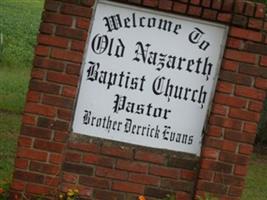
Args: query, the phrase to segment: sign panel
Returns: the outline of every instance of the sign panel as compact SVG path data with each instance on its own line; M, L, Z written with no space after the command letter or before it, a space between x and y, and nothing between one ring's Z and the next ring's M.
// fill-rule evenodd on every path
M96 137L145 146L170 150L186 152L199 155L201 146L202 133L216 81L227 32L227 28L221 25L179 16L162 13L105 1L99 1L97 4L89 39L85 53L81 80L73 124L73 132L79 133Z

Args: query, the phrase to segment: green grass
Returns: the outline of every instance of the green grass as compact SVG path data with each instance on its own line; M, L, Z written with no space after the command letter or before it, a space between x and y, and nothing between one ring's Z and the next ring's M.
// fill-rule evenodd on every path
M36 42L36 34L37 34L40 21L42 6L43 8L43 0L0 0L0 31L3 35L3 50L0 56L1 65L4 66L20 68L25 67L30 67L33 56L32 52L34 46Z
M32 64L34 46L35 46L44 0L0 0L0 33L3 37L3 44L0 40L0 187L7 189L11 181L18 136L21 122L21 113L22 113L29 81ZM6 199L5 195L0 195L0 199Z
M7 111L15 113L20 113L23 109L24 104L25 100L25 96L28 86L29 79L30 73L30 68L23 68L17 69L14 67L4 67L0 69L0 111Z
M0 112L0 164L0 186L2 181L10 181L12 173L13 168L13 164L16 150L18 133L19 133L20 123L20 115Z
M246 178L246 182L245 189L242 196L242 200L266 200L267 198L267 155L259 155L254 154L252 157L249 167L249 170L248 175Z

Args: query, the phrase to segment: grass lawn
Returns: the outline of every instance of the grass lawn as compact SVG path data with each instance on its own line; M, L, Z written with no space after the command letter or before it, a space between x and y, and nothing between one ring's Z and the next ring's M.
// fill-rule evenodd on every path
M242 196L242 200L266 200L267 198L267 155L262 155L254 154L251 159L248 175L246 178L246 182L245 189Z

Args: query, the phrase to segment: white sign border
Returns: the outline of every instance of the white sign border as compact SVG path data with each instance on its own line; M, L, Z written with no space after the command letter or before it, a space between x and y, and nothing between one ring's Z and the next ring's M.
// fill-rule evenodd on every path
M119 143L123 143L129 145L133 145L140 146L148 148L154 148L156 147L151 147L124 142L110 139L102 138L97 137L81 133L77 133L73 131L73 127L75 115L75 111L77 107L78 100L82 79L82 75L84 68L86 64L85 59L86 61L86 53L88 52L88 48L93 25L94 23L96 9L99 3L103 4L129 9L145 12L152 14L157 15L179 19L185 20L191 22L196 22L202 24L220 28L224 29L223 37L221 46L219 50L220 51L219 56L217 63L216 70L214 78L214 82L211 91L211 95L210 99L208 103L208 108L204 122L203 127L202 133L201 138L202 136L202 142L201 142L199 154L195 154L188 152L182 152L195 155L200 156L201 151L203 143L203 138L204 134L207 130L207 127L210 114L212 108L212 104L216 90L216 88L223 59L224 52L226 45L229 30L229 26L215 22L207 21L203 19L198 19L188 16L183 16L178 14L174 14L160 10L155 10L149 9L149 7L145 8L136 6L132 4L120 3L107 0L96 0L94 6L92 6L93 11L88 30L88 34L87 39L84 44L86 44L84 49L83 58L80 71L79 81L77 87L77 95L76 93L74 108L73 112L71 125L70 132L78 134L87 136L92 138L106 140ZM158 149L170 151L179 152L178 151L162 148L156 148Z

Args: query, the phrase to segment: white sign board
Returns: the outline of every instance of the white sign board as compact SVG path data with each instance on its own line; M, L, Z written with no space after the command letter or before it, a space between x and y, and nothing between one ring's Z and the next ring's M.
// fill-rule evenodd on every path
M226 27L221 25L183 17L117 4L99 0L97 4L87 47L84 58L83 69L73 124L73 132L79 133L96 137L145 146L163 149L186 152L199 155L201 146L202 132L217 78L227 31Z

